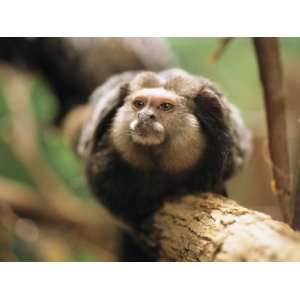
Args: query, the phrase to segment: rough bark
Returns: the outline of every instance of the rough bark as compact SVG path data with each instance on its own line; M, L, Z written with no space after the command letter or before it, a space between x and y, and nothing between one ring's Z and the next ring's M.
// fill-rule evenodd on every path
M196 196L186 196L176 201L168 201L154 216L151 222L139 232L139 236L148 249L151 249L152 255L163 261L282 261L300 261L300 235L292 230L289 226L284 223L273 220L269 216L240 206L232 200L211 194L203 194Z

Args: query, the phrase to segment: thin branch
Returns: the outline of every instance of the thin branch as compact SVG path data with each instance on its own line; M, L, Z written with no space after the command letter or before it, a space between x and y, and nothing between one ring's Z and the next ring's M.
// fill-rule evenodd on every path
M273 175L274 179L273 186L278 198L279 204L284 221L290 223L291 221L291 205L290 201L291 193L291 184L289 163L288 144L286 122L285 98L286 98L283 81L283 75L280 57L280 51L277 38L254 38L254 42L260 76L262 82L267 119L269 147L270 155L272 162Z
M220 58L223 54L225 50L229 44L229 42L233 40L233 38L232 37L228 37L226 38L220 38L217 47L209 57L209 62L212 63L216 63Z
M298 142L296 152L295 171L295 175L294 188L292 196L293 213L292 218L292 227L296 230L300 230L300 138L299 135L297 140Z

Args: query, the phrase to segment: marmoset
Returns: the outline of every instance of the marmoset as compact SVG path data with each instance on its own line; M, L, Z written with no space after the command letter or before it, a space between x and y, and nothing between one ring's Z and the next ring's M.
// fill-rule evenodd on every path
M190 74L180 69L172 69L156 73L150 71L128 72L111 77L91 95L92 114L82 130L78 150L85 163L87 181L92 191L101 202L115 215L129 223L138 223L149 216L160 207L165 199L185 193L206 192L222 192L226 180L242 167L251 149L251 136L240 116L239 112L210 80Z

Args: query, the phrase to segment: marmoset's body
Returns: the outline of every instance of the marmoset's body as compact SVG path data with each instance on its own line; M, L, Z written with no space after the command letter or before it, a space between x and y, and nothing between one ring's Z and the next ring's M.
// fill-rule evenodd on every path
M236 108L227 101L214 84L204 78L191 75L182 70L172 69L160 73L146 72L129 72L114 76L94 92L91 99L93 111L90 119L82 131L79 147L80 154L84 157L88 182L91 189L102 203L113 213L128 222L138 222L149 215L162 204L165 198L183 193L204 192L218 192L223 189L225 181L235 173L243 164L250 148L250 134L244 125Z

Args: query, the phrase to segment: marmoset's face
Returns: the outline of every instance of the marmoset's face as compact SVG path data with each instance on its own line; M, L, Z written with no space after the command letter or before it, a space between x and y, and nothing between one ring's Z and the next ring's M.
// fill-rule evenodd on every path
M125 99L125 104L126 110L130 111L128 123L130 135L133 142L139 144L149 146L161 145L166 139L169 133L174 131L175 127L178 127L178 118L180 117L180 113L183 109L182 102L184 99L173 92L162 88L144 88L134 92Z
M157 167L169 172L177 172L185 170L196 164L206 145L206 139L202 131L201 123L195 114L196 108L195 98L201 87L195 84L193 85L193 81L189 76L186 80L177 74L171 78L168 74L164 74L160 77L150 72L143 72L135 77L128 85L123 85L120 96L123 101L121 107L117 110L110 128L110 137L115 148L124 159L136 167L144 169ZM191 92L186 91L191 88Z

